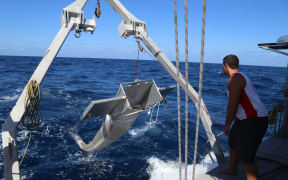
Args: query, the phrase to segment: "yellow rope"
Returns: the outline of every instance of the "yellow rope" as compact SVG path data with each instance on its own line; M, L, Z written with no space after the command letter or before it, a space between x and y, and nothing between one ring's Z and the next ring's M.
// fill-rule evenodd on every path
M25 99L24 104L25 109L24 116L21 121L23 126L23 127L27 128L30 132L29 138L24 152L21 159L20 164L21 165L23 161L28 150L29 145L31 140L32 135L32 131L35 131L42 123L42 116L39 108L40 96L40 87L39 83L35 80L31 80L27 85L26 91L26 95Z
M20 167L22 163L25 158L26 155L28 150L29 145L31 140L32 134L32 132L30 132L28 140L24 153L23 152L22 158L20 162Z
M40 88L39 83L35 80L31 80L27 85L26 91L26 95L24 103L25 111L24 116L22 119L22 123L23 127L26 127L29 131L33 131L37 129L42 123L42 116L39 108L40 98Z

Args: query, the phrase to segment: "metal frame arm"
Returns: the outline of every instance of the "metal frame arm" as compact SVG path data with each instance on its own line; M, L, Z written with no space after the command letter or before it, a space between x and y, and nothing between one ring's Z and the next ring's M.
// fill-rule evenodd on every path
M40 63L34 72L30 79L31 80L36 80L40 84L44 78L50 66L57 55L67 37L71 30L75 29L79 32L84 31L93 33L96 27L95 19L89 20L85 20L83 16L82 7L86 4L87 0L77 0L69 6L63 9L63 13L61 19L62 25L59 31L46 52ZM6 180L15 179L20 179L20 172L18 158L18 152L16 142L17 137L16 134L16 129L21 120L23 116L25 111L24 104L27 86L27 84L24 89L13 108L3 126L2 127L2 143L4 155L4 175Z
M27 84L17 101L4 125L2 127L2 143L4 154L4 171L5 179L20 179L20 174L17 149L16 140L17 139L16 134L16 129L23 116L25 111L24 107L24 103L25 99ZM41 83L44 77L55 57L59 51L63 43L71 30L73 29L74 23L69 23L67 28L63 25L55 38L51 44L42 60L29 80L35 80L39 83Z
M127 22L134 21L141 21L137 18L125 8L121 2L116 0L117 1L111 0L107 0L107 1L111 6L114 10L115 11L121 16L123 20Z
M278 49L273 49L268 47L262 46L258 46L263 49L272 51L283 55L288 56L288 53L280 50Z
M145 35L145 33L141 33L141 38L146 47L150 50L164 68L170 75L180 86L183 90L191 99L194 103L197 109L198 109L198 94L189 82L188 86L188 91L186 91L186 85L184 76L180 73L179 72L180 76L178 79L176 68L174 65L168 58L158 47L150 37ZM225 162L224 161L224 156L223 151L217 139L217 135L216 134L213 130L213 125L210 116L206 107L204 103L203 99L201 99L200 106L200 116L211 146L219 163Z
M133 34L136 39L140 39L145 45L153 54L164 68L170 75L180 86L188 95L195 104L197 108L198 98L198 94L189 82L188 86L188 91L186 92L185 80L182 74L180 72L180 77L177 76L176 68L172 62L168 58L160 49L152 39L148 36L146 29L146 24L142 21L138 20L133 22L128 22L124 19L118 27L120 35L126 38ZM217 141L217 136L213 130L211 119L207 109L204 103L203 99L201 99L201 105L200 114L202 122L209 140L211 146L214 152L219 163L224 162L224 155L221 147L218 140ZM133 15L121 4L119 0L107 0L108 2L118 14L122 17L128 17L128 19L132 19L136 16Z

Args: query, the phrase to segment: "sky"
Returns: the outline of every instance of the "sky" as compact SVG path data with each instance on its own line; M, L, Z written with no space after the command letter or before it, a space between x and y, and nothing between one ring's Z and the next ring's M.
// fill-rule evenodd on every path
M268 0L207 0L206 30L205 45L205 57L204 61L208 63L221 63L224 56L230 54L236 54L240 60L240 64L250 65L271 66L287 66L288 57L258 48L257 43L276 42L279 37L288 33L288 0L276 0L272 1ZM50 44L61 27L60 17L63 8L69 5L74 0L51 0L47 1L31 0L0 0L0 55L33 56L43 56ZM96 19L97 27L93 35L86 33L82 33L79 39L74 37L74 31L70 33L58 55L60 57L108 58L131 59L136 59L138 47L133 37L126 39L120 37L117 29L122 19L105 0L101 0L101 6L102 14L100 18ZM175 61L175 44L173 0L121 0L128 10L141 20L146 22L148 33L151 37L168 57L171 61ZM202 0L188 0L188 24L189 58L189 62L199 62L200 58L201 42L201 36ZM180 60L184 62L185 58L184 0L181 1L177 0L178 12L178 19ZM92 18L98 0L89 0L83 10L86 18ZM141 54L139 58L147 60L151 59L147 54Z

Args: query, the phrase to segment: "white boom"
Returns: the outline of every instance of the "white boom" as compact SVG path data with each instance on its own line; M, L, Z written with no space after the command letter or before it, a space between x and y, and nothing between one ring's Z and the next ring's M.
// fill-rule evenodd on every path
M79 34L83 31L93 33L96 27L96 23L94 17L91 19L85 19L82 10L88 0L76 0L75 2L63 9L61 20L62 25L58 33L52 42L38 66L29 80L35 80L39 83L41 83L54 59L57 55L70 31L74 30ZM124 19L118 27L120 35L126 38L133 34L135 38L142 40L145 45L149 49L175 81L180 84L182 88L189 96L196 105L198 102L198 94L189 83L187 93L185 89L185 81L183 76L181 73L179 79L176 73L176 68L167 57L147 34L145 22L141 21L132 14L117 0L107 0L114 10ZM16 129L24 114L24 103L26 91L26 86L9 115L2 128L2 143L4 155L4 176L6 180L16 180L20 179L20 172L18 158L18 152L16 142ZM217 136L213 130L211 120L203 100L201 98L201 105L202 109L200 109L202 122L206 131L210 143L219 163L224 162L224 156L220 145L217 140Z

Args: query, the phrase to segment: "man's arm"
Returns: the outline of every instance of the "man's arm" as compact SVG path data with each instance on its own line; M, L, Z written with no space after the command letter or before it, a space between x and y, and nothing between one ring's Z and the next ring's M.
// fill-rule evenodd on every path
M230 81L228 86L229 96L228 104L226 114L226 120L225 125L223 129L224 134L226 134L227 136L231 124L234 119L236 115L237 109L239 102L242 90L245 88L246 82L245 78L241 75L237 73L235 74L234 74Z

